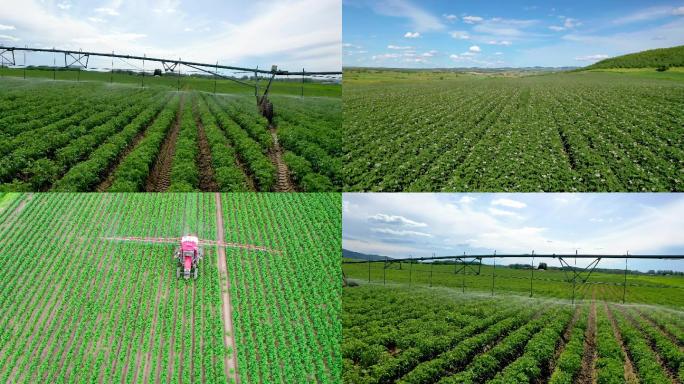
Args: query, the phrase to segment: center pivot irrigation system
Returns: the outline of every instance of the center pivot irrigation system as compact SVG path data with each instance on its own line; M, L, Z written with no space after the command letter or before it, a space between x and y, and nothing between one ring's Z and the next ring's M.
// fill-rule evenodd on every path
M303 84L305 77L335 77L343 74L342 72L328 71L319 71L313 72L304 70L295 72L280 70L274 65L268 70L253 68L219 65L218 61L214 64L202 63L172 59L158 58L144 56L126 55L111 53L90 52L56 49L0 46L0 58L3 66L16 66L15 51L24 52L24 68L26 68L25 52L40 52L64 55L64 68L88 68L90 56L112 58L112 65L111 70L113 74L113 59L137 60L142 61L142 82L144 86L144 69L145 61L160 62L165 72L177 72L180 80L180 67L185 66L214 76L214 80L221 78L229 80L247 87L254 88L254 94L259 112L271 122L273 117L273 106L268 97L272 82L276 76L301 76ZM246 81L221 74L218 70L226 70L254 75L254 81ZM262 93L259 89L259 74L268 77L268 82ZM53 67L57 68L56 59L53 59ZM215 93L216 87L216 81L213 88Z
M430 287L432 287L432 275L435 262L451 262L455 265L454 274L462 273L463 278L462 283L463 292L465 292L465 275L467 268L476 275L481 275L482 259L493 259L492 280L492 295L494 294L496 263L496 258L531 258L530 279L530 297L533 293L534 267L534 258L547 258L558 259L565 276L565 281L572 284L572 302L575 303L575 290L578 283L586 283L602 259L625 259L625 264L622 302L625 303L628 267L628 260L633 259L668 260L684 260L684 255L632 255L628 252L624 255L581 255L577 253L573 254L535 254L533 250L532 254L500 254L480 255L469 255L451 256L413 257L402 259L389 259L387 256L383 259L369 260L345 261L341 264L368 264L368 279L370 283L371 269L371 263L383 263L383 284L386 284L386 270L391 266L398 263L400 270L402 263L409 263L409 286L412 281L412 271L414 263L428 262L430 266ZM588 259L592 261L584 268L572 267L567 260L574 259ZM343 270L343 285L347 286L347 279Z
M209 245L233 248L238 248L266 252L270 252L280 254L280 251L256 245L233 243L213 240L201 239L194 235L186 235L179 238L132 237L105 237L104 240L117 241L129 241L153 244L181 244L175 249L173 257L177 263L176 274L177 278L183 278L188 279L192 276L196 280L198 276L198 262L204 257L204 249L201 245Z

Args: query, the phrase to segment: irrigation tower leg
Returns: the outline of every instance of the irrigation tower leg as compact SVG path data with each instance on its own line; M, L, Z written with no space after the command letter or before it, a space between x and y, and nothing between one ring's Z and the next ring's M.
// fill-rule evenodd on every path
M464 252L463 264L462 283L462 293L465 293L465 287L466 265L465 253Z
M145 69L145 62L144 58L147 56L144 54L142 64L143 65L142 70L142 75L141 88L144 88Z
M432 287L433 272L434 260L432 260L430 264L431 265L430 270L430 280L429 287Z
M214 75L214 95L216 94L217 82L218 63L218 61L217 60Z
M627 275L628 265L628 258L625 258L625 268L624 273L623 292L622 302L623 304L625 303L626 293Z
M491 292L491 296L494 296L495 277L496 260L494 257L493 262L492 280Z
M180 74L181 70L180 66L178 66L177 83L177 90L180 91ZM180 57L179 60L180 62Z
M53 54L53 81L56 80L56 59Z
M385 259L383 267L383 285L386 285L386 279L387 261L387 256L385 256Z
M113 81L113 56L112 58L111 64L110 81L110 85ZM112 52L112 56L114 53L115 52Z
M301 98L303 98L304 94L304 84L305 80L304 78L305 70L303 67L302 72L302 77L301 94Z
M368 281L370 284L371 278L371 263L370 256L369 254L368 261Z
M412 259L412 255L410 255L410 261L409 278L409 288L411 287L412 281L412 266L413 264Z
M533 295L533 287L534 269L534 256L532 256L532 266L531 270L530 287L530 297L534 296ZM534 251L532 254L534 255Z
M24 60L23 77L25 80L26 78L26 66L27 68L26 59L26 51L23 52Z

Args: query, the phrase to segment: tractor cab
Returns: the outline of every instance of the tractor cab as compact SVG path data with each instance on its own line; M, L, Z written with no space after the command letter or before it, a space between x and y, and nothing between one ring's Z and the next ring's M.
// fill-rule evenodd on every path
M196 280L197 276L197 262L202 258L203 254L202 250L199 246L199 240L197 236L188 235L181 238L181 243L180 248L176 250L175 257L178 263L177 270L177 278L181 278L181 275L186 279L190 278L191 274Z

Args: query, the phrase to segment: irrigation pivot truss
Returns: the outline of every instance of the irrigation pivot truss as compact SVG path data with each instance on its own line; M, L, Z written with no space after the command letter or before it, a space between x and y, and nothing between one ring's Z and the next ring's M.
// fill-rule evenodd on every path
M143 72L142 82L144 86L144 61L161 63L166 72L174 72L178 69L178 75L180 79L180 67L184 66L213 76L229 80L254 89L254 93L259 111L271 121L273 113L271 104L268 99L269 90L273 80L277 76L301 76L303 84L305 77L325 77L330 78L340 76L343 72L333 71L308 71L304 69L295 72L283 70L273 65L270 70L224 65L217 63L205 63L186 61L180 59L170 59L141 56L110 53L67 50L51 48L9 47L0 45L0 58L2 66L17 66L15 52L37 52L59 54L64 54L64 67L88 68L90 56L112 58L112 64L111 71L114 71L113 59L140 60L143 64ZM218 70L225 70L253 74L255 79L251 82L238 79L233 76L222 75ZM259 74L269 77L268 82L262 93L259 92ZM52 66L57 67L55 59ZM24 56L24 67L26 67L26 61ZM303 85L301 94L303 97ZM180 80L178 85L180 90Z
M565 277L565 281L572 284L572 302L575 303L575 290L578 283L586 283L602 259L624 259L625 263L622 302L625 302L628 268L628 260L636 259L665 260L684 260L684 255L632 255L628 252L623 255L567 254L537 254L533 251L529 254L503 254L473 255L443 256L397 258L372 259L365 260L343 261L342 264L368 264L368 281L370 282L371 263L383 263L383 284L386 284L386 270L393 265L398 263L401 270L402 263L409 263L409 285L411 285L413 264L427 261L430 265L430 273L429 286L432 287L433 266L438 262L449 262L454 264L454 274L462 273L463 278L462 288L465 293L465 274L468 269L476 275L481 275L482 259L493 259L492 280L492 295L494 294L496 259L517 258L531 258L530 271L530 297L533 293L534 268L534 258L542 259L547 258L558 259ZM569 264L567 259L587 259L592 261L584 268L573 267ZM343 279L346 286L346 277L343 270Z

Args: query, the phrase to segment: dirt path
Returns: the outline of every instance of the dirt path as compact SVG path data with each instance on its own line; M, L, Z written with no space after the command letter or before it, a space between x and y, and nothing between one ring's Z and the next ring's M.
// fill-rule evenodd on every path
M273 147L269 152L269 156L271 160L277 167L277 175L276 192L291 192L295 191L294 184L293 184L289 170L283 159L283 151L278 139L276 126L272 125L269 125L269 130L273 139Z
M197 108L196 103L192 106L198 132L198 138L199 150L198 154L199 174L199 187L202 192L219 192L219 187L215 180L211 157L211 152L207 137L202 122L198 115L196 108Z
M614 335L623 353L625 359L624 368L624 376L626 383L631 384L640 383L634 369L634 367L630 357L624 345L621 335L619 331L616 323L611 311L608 307L607 303L605 302L603 303L608 317L611 323Z
M163 192L167 190L171 181L171 168L174 155L176 142L180 128L180 123L181 117L184 112L184 97L182 94L180 101L178 112L174 123L171 129L165 138L160 149L158 156L152 170L148 176L145 188L146 192Z
M237 361L236 356L237 352L235 342L233 336L232 311L232 307L230 299L230 280L227 274L227 268L225 250L223 247L217 247L218 257L219 281L226 281L225 285L221 287L222 295L222 313L224 328L224 342L226 347L231 349L232 352L230 356L225 356L225 375L229 382L233 379L235 383L240 383L237 367ZM217 232L217 239L224 239L224 233L221 200L220 194L216 192L215 197L216 202Z
M578 379L578 383L583 384L592 384L596 381L595 368L595 362L597 358L596 341L596 304L594 300L592 302L587 321L587 326L584 341L584 351L581 369Z

